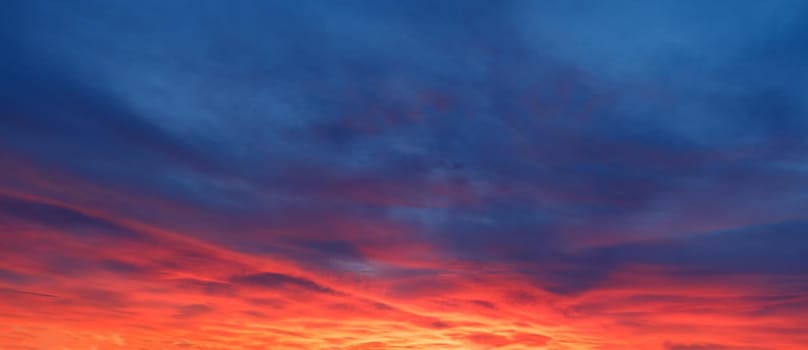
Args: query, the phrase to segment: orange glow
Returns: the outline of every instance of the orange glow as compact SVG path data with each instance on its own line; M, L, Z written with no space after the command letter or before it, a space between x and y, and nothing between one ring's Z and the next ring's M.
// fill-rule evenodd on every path
M687 339L693 344L774 344L778 350L800 349L808 337L793 331L806 315L800 311L750 316L750 312L779 301L766 299L766 286L749 287L740 275L735 286L657 278L654 270L639 267L621 272L621 287L606 287L570 297L546 293L513 275L472 265L456 265L437 276L398 278L369 273L360 278L312 272L276 259L242 254L154 228L114 219L116 223L144 232L151 238L139 243L118 244L113 241L86 243L67 240L58 232L44 230L16 231L24 240L5 239L2 268L22 274L49 276L47 283L29 282L24 290L7 285L0 289L4 302L0 304L0 319L4 328L0 338L3 349L150 349L175 348L222 349L567 349L656 349L670 339ZM55 249L64 250L92 265L114 260L129 267L115 273L89 267L81 271L58 271L58 267L29 259L32 248L47 256ZM317 284L316 288L295 280L276 282L271 288L264 285L238 282L232 277L264 272L287 276ZM26 254L14 254L25 244ZM805 303L805 295L793 301Z
M773 296L763 275L743 274L716 279L676 278L653 266L625 266L611 276L610 282L580 293L558 294L547 292L506 265L449 260L424 241L412 240L407 227L368 222L346 222L331 233L368 242L360 248L369 261L363 264L345 262L351 273L318 269L268 254L248 254L194 238L187 234L120 217L113 210L5 191L3 196L68 209L138 235L71 234L49 227L11 222L4 223L1 270L12 276L34 276L11 283L7 277L0 287L0 347L6 349L534 349L562 350L655 349L750 349L746 344L767 344L759 349L799 350L808 342L808 335L798 331L806 318L806 295ZM65 178L52 175L34 181L40 190L56 199ZM193 212L194 208L156 203L150 205L180 216ZM370 237L383 237L401 244L373 243ZM84 185L86 193L99 193L97 187ZM128 200L147 203L150 199L130 196ZM388 274L398 268L415 272Z

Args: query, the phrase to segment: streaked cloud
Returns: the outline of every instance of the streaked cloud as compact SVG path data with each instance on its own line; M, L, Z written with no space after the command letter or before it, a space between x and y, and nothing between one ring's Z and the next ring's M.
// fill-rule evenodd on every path
M808 309L807 221L808 157L806 6L798 1L529 2L430 1L236 2L186 1L88 1L84 2L10 1L0 12L0 301L0 347L15 349L87 348L326 349L533 349L795 350L806 344Z

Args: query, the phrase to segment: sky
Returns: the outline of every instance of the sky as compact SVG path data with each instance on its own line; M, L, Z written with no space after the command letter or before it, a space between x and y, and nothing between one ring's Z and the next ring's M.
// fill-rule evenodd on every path
M0 3L0 348L10 350L229 349L666 350L799 350L808 342L808 1L731 1L456 1L92 0L72 1L11 0Z

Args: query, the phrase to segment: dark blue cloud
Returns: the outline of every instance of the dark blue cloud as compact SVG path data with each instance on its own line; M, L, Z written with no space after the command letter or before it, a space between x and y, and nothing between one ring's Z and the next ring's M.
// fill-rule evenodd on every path
M533 272L540 286L550 291L564 294L582 292L609 282L609 275L623 267L640 266L662 267L664 272L682 278L710 278L718 280L726 276L753 276L769 278L775 281L784 281L782 286L772 286L786 293L804 293L808 284L792 281L808 274L808 266L801 262L808 251L808 236L804 235L808 227L808 223L802 221L783 223L692 235L658 241L622 244L596 250L577 256L563 256L552 260L557 266L544 267L542 261L526 272ZM640 276L637 283L642 283Z
M34 277L25 274L10 270L6 269L0 269L0 281L1 281L16 285L23 284L32 281Z
M44 225L54 230L65 232L80 237L109 237L142 241L146 241L150 239L147 235L120 225L107 219L96 217L65 207L0 195L0 218L5 222L17 223L31 225Z
M793 228L753 226L806 218L808 178L808 124L805 92L808 87L805 6L797 1L747 2L662 2L658 4L572 2L561 4L526 2L313 2L297 5L271 1L246 1L225 5L217 1L47 3L9 2L1 30L0 139L2 151L101 185L190 205L202 213L183 225L207 228L188 232L242 251L275 254L324 269L338 259L372 264L360 251L372 235L336 232L344 221L365 221L364 227L405 226L448 258L503 264L534 278L541 287L561 293L581 292L607 280L611 271L634 262L671 266L685 273L806 273L796 259L806 246ZM61 226L91 226L123 236L135 233L76 213L2 199L3 213ZM239 282L272 286L291 285L314 291L328 289L293 277L261 274L239 278ZM171 214L130 208L120 214L172 220ZM108 269L126 271L126 266L111 264ZM702 233L752 225L747 229Z
M318 293L329 294L336 294L336 291L312 281L304 278L277 273L269 272L258 273L233 277L230 281L237 284L266 288L284 290L299 290Z
M746 228L706 234L673 241L648 244L627 245L615 248L610 254L629 260L635 259L639 262L647 262L674 265L690 273L697 273L701 271L708 273L734 272L772 274L808 274L808 266L800 263L801 257L808 252L808 236L804 235L808 227L808 222L788 222L786 223Z

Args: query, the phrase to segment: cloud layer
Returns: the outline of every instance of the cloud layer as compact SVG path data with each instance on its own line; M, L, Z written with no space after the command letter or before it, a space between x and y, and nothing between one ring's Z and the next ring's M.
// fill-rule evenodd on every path
M220 1L88 1L82 2L10 1L0 11L0 266L0 347L12 349L539 349L560 350L601 349L797 349L808 342L808 235L808 45L808 9L801 1L753 1L566 2L386 1L328 2Z

